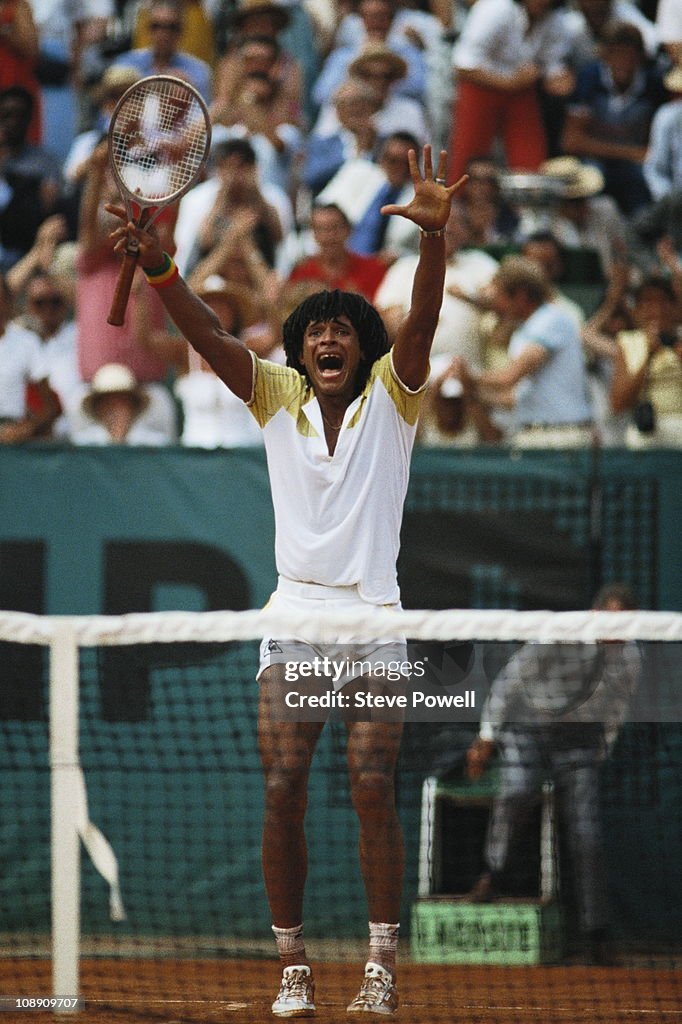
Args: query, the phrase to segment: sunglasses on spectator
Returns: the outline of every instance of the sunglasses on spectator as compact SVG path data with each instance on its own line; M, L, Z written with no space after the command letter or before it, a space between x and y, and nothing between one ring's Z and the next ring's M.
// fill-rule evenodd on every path
M364 79L370 79L386 81L392 81L395 77L394 73L390 71L374 71L364 70L360 76Z
M149 26L150 30L166 30L176 32L181 32L181 25L177 22L168 22L152 21Z
M40 308L44 308L49 307L56 308L64 304L64 300L62 296L56 295L44 296L29 299L31 305Z

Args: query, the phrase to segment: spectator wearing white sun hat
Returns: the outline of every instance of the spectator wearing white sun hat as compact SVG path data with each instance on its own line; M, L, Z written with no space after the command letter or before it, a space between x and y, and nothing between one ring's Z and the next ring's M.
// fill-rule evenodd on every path
M170 443L172 438L153 424L145 420L145 415L150 405L150 398L144 386L139 384L132 371L124 364L110 363L104 365L95 373L90 386L81 403L82 422L72 431L71 441L80 445L93 445L162 446Z

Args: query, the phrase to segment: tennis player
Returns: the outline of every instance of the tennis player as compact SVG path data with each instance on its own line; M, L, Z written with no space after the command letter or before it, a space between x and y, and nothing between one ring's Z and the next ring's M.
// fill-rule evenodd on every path
M390 350L380 315L364 298L348 292L322 292L305 299L282 327L287 367L260 360L221 327L214 313L188 288L152 233L125 223L111 233L117 250L123 250L128 231L139 240L141 267L181 332L231 390L248 405L264 433L275 515L278 586L269 607L300 612L313 621L319 611L399 607L396 567L401 521L417 418L429 369L429 355L443 295L445 267L444 231L454 193L464 180L446 187L446 153L441 151L435 176L430 146L423 147L423 175L414 150L408 155L415 195L406 206L386 205L381 213L406 217L421 228L420 253L412 290L411 307ZM306 1017L315 1014L313 975L304 945L302 917L307 860L304 825L309 767L324 721L283 721L277 710L293 684L285 679L286 639L275 637L262 641L260 670L259 745L265 776L265 814L262 853L264 877L284 976L271 1012L277 1017ZM403 841L394 799L394 776L402 729L401 721L348 721L348 767L353 805L360 821L359 857L369 910L369 955L359 992L347 1011L392 1014L399 1006L395 980L403 867ZM359 661L382 659L382 646L355 635L329 638ZM298 642L301 660L330 649ZM124 209L108 205L109 212L126 221ZM351 672L339 685L359 686Z

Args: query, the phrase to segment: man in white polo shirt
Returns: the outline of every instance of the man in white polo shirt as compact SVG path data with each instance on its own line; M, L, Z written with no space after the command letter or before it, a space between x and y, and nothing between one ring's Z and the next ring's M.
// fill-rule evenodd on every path
M286 368L257 358L222 328L212 312L189 290L152 235L129 224L112 233L119 251L129 230L139 239L141 264L150 284L157 288L177 327L237 396L248 404L263 431L275 510L278 586L270 606L301 611L313 622L320 609L370 610L378 606L399 606L396 572L400 525L421 396L428 377L429 355L442 301L445 269L444 231L456 185L445 187L445 152L441 152L434 176L430 146L425 146L421 175L414 150L408 156L415 195L407 205L386 205L381 212L405 217L421 229L420 256L414 279L411 305L391 350L378 312L360 296L339 291L318 293L305 300L283 324ZM284 636L263 641L260 670L259 745L266 781L263 870L283 972L281 988L271 1010L275 1016L312 1016L315 1012L313 978L303 939L302 913L306 865L304 822L309 765L324 722L280 720L284 694L289 689L282 650L290 641ZM348 766L353 804L360 822L360 863L367 895L370 923L369 957L360 990L347 1011L392 1014L398 1007L395 972L403 866L402 837L394 800L394 775L402 728L401 721L348 721ZM297 637L301 661L340 644L355 662L370 660L373 677L387 647L360 635L333 635L322 648ZM335 684L362 685L352 670ZM114 206L106 208L124 221L126 212Z

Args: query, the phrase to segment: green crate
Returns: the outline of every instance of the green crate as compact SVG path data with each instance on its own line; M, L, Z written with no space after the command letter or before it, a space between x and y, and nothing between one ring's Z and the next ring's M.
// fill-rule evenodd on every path
M489 904L474 904L460 898L419 899L413 904L411 926L411 954L416 961L427 963L521 965L558 962L562 955L562 939L560 913L556 902L544 903L538 900L502 900Z

